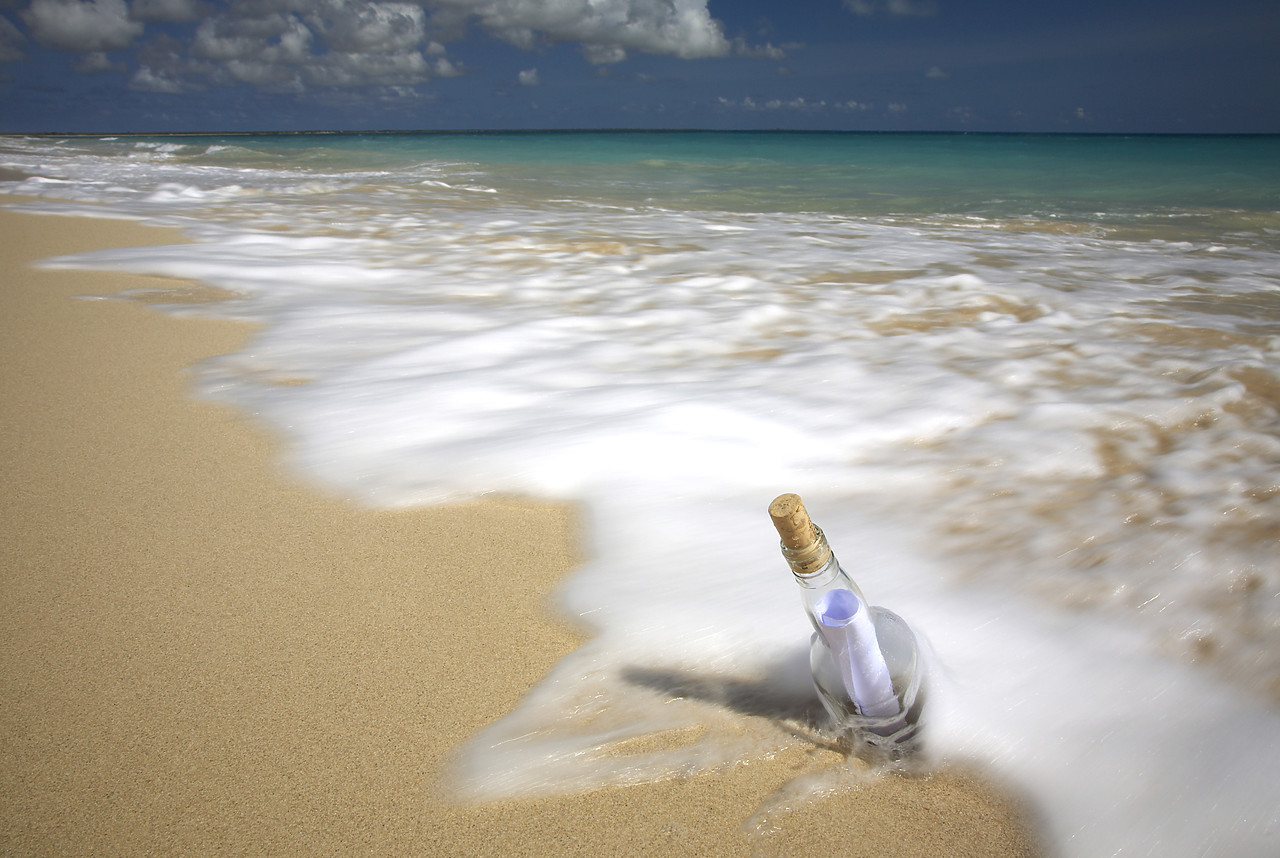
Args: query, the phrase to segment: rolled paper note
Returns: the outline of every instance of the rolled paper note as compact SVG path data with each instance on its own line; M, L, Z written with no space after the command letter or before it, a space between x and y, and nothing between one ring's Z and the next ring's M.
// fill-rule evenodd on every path
M900 707L893 688L891 676L878 642L875 628L867 608L854 593L844 590L833 590L824 595L814 607L822 634L835 658L847 691L861 713L871 717L886 717L898 714Z

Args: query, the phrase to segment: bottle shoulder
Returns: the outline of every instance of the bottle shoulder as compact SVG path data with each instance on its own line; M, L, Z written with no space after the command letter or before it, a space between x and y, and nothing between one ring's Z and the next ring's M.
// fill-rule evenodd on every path
M825 594L833 590L846 590L855 594L861 602L866 602L861 589L841 566L836 556L832 554L828 562L811 575L793 574L800 587L806 603L815 602Z

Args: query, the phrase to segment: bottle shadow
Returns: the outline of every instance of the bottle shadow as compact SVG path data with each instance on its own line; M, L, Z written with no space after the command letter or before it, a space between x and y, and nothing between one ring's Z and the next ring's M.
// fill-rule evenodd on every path
M807 650L799 652L771 665L752 678L705 674L671 668L627 667L620 675L628 683L651 691L670 699L690 699L714 705L745 716L766 719L795 736L817 746L846 753L847 749L844 743L823 726L829 718L814 691L810 676Z

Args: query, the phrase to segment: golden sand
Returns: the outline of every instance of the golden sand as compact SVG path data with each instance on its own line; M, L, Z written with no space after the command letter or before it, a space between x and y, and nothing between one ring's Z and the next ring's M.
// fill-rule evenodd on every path
M794 775L829 764L830 753L796 751L696 778L561 797L467 806L449 796L450 754L473 733L507 713L582 636L550 612L548 593L575 565L574 510L549 503L498 501L397 512L365 511L280 473L273 438L226 407L191 400L183 370L204 358L238 349L253 332L246 324L166 317L138 301L74 300L77 296L180 289L181 284L120 274L33 270L31 260L94 248L179 241L176 233L115 221L1 213L0 455L4 484L0 542L0 853L7 855L257 854L544 855L767 855L991 856L1036 854L1025 818L1010 799L960 773L917 779L888 777L783 815L769 838L751 837L742 824ZM524 632L510 645L480 637L487 597L497 581L511 595L503 607Z

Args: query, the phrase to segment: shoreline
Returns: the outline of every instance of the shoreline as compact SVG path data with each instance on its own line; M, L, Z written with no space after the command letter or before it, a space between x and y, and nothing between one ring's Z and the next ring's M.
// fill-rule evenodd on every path
M174 281L105 272L33 270L33 260L103 247L181 241L180 233L124 222L0 211L5 236L1 439L5 480L0 600L0 853L126 854L148 851L508 854L697 854L1036 855L1026 812L1007 796L961 772L918 779L889 776L791 811L768 838L749 837L742 825L790 780L831 762L799 750L701 777L573 795L465 805L449 797L449 766L459 745L507 712L583 639L583 632L552 613L551 592L579 561L575 512L565 505L505 499L395 512L360 509L281 473L275 438L226 406L191 399L184 371L201 360L244 347L254 327L243 323L168 316L133 300L74 300L147 287L183 288ZM520 640L494 644L485 617L499 586Z

